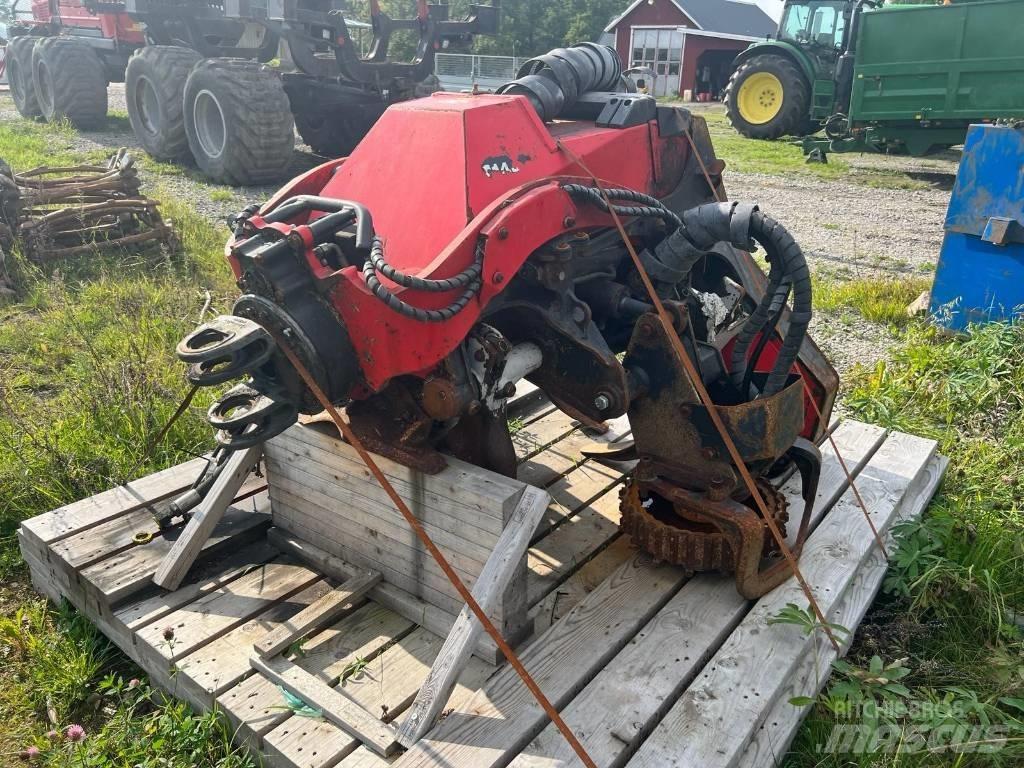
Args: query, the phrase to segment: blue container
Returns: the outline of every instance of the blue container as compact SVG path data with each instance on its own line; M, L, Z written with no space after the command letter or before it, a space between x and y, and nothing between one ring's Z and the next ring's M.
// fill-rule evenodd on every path
M1024 312L1024 130L1006 126L972 125L969 130L945 222L945 235L932 291L930 311L939 323L952 330L961 331L969 324L1014 319Z

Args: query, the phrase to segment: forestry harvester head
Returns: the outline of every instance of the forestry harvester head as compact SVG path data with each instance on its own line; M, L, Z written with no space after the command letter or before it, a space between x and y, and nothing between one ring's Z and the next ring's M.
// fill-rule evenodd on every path
M391 107L349 158L329 162L294 180L262 206L235 217L227 254L242 291L233 312L195 330L177 348L195 385L219 385L242 377L208 412L222 446L237 449L268 439L322 406L289 359L298 360L333 404L344 405L352 428L369 449L428 473L445 467L443 452L511 476L516 464L504 409L521 378L534 382L564 411L588 426L628 413L635 444L614 458L639 460L623 495L623 526L641 548L692 570L734 570L743 595L760 595L789 575L760 509L781 528L787 520L786 501L765 479L793 463L802 474L805 505L794 548L799 551L815 491L820 458L813 443L824 434L837 386L837 376L805 333L811 316L811 280L800 248L781 225L752 205L723 202L722 161L716 160L703 119L629 91L613 50L587 43L532 60L497 94L443 94ZM748 254L762 246L771 269L767 277Z

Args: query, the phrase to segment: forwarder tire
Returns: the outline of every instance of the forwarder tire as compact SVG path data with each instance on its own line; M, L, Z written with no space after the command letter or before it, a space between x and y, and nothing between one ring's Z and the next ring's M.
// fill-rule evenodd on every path
M810 103L810 87L795 63L782 55L766 54L750 58L739 66L731 77L725 93L725 100L728 118L735 129L744 136L760 139L775 139L784 135L801 135L807 123Z
M36 95L32 74L32 58L33 48L40 37L20 36L12 39L8 45L6 58L7 72L12 98L20 115L27 118L34 118L42 115Z
M184 93L185 128L189 147L199 169L211 180L231 185L251 185L268 184L282 179L291 165L295 147L295 128L288 98L278 74L264 65L235 59L215 58L204 60L195 66L188 78Z
M145 46L136 51L129 61L125 77L127 109L134 134L145 151L155 159L165 161L190 160L191 156L185 129L184 105L184 92L189 73L203 57L192 49L175 46Z
M67 37L47 37L36 43L33 52L33 77L36 95L42 115L48 122L57 122L66 118L77 128L84 130L100 129L105 123L108 109L107 92L108 81L103 63L95 52L86 44Z

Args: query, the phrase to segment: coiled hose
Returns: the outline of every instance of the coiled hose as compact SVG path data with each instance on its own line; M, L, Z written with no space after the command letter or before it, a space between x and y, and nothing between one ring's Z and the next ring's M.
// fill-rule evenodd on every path
M659 199L634 190L623 188L608 188L603 191L612 204L611 206L617 215L628 217L650 217L664 219L674 230L682 226L682 221L678 215L666 207ZM609 212L609 206L599 188L578 184L563 184L562 189L573 198L593 204L604 212ZM630 202L638 205L618 205L617 202Z
M572 47L555 49L547 54L528 60L518 70L516 79L497 88L495 93L526 96L544 121L551 121L574 104L582 94L591 91L636 91L633 82L622 75L621 64L616 52L610 47L587 42Z
M762 395L772 395L782 390L788 382L790 371L799 353L812 317L812 291L810 271L801 248L789 232L778 222L759 211L751 213L749 233L751 237L764 248L767 259L772 266L771 272L782 272L777 280L772 280L770 272L769 283L773 288L767 291L761 303L770 311L772 302L783 280L790 281L792 290L792 309L789 315L789 325L775 363L762 390ZM734 376L742 364L746 350L737 343L732 355ZM756 331L770 331L766 323Z
M767 342L767 332L776 326L791 290L793 299L788 329L772 369L760 394L766 396L776 394L786 386L790 371L798 355L812 317L812 298L810 273L803 252L790 233L779 223L763 213L754 205L731 202L705 204L685 211L681 217L670 211L657 199L631 190L605 190L609 198L643 203L642 207L612 206L616 212L626 216L655 215L676 222L679 228L651 251L646 249L639 258L652 277L674 285L685 279L700 256L722 242L750 251L758 244L762 246L771 267L764 296L739 332L730 359L730 376L744 397L748 396L753 366ZM568 184L563 187L570 196L588 201L606 211L609 207L598 189L581 185ZM748 366L747 353L751 344L761 331L765 331L755 356Z
M483 241L478 242L474 263L461 272L449 278L437 279L425 279L405 274L388 264L385 259L383 241L378 237L374 237L368 260L364 263L362 274L364 281L373 294L390 308L400 314L422 322L443 322L449 320L465 308L478 293L482 285L481 278L484 249ZM465 291L449 305L440 309L423 309L409 304L400 299L382 284L377 276L378 272L394 282L404 287L425 292L443 292L465 287Z

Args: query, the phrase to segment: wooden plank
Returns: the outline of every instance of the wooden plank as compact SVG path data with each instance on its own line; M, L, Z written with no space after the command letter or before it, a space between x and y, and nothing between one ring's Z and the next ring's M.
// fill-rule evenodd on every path
M301 590L272 604L265 610L236 627L176 661L176 682L181 686L191 686L194 690L194 698L203 701L206 708L212 706L215 698L251 673L249 659L254 644L267 634L280 627L292 617L332 591L332 584L321 579Z
M391 762L374 754L368 750L357 750L340 763L337 768L386 768L391 765Z
M82 568L137 545L140 539L160 536L162 531L153 512L147 509L128 512L115 519L91 527L53 543L50 547L51 553L75 568ZM234 504L239 505L242 497L247 498L266 488L266 479L252 475L246 478L235 497ZM158 515L168 511L173 498L169 498L151 505Z
M609 490L618 487L624 474L594 462L587 462L574 469L547 488L552 497L552 505L538 527L534 539L535 543L564 523L589 504L594 502Z
M347 678L341 685L346 694L364 709L390 722L409 705L429 671L431 660L438 654L443 640L420 627L397 641L373 659L363 659L367 664L359 673ZM288 721L268 734L265 739L266 752L275 764L289 765L300 764L312 768L321 768L356 750L362 744L359 740L329 721L316 724L311 731L309 725L292 720ZM315 761L308 748L310 739L316 739L317 755ZM336 678L326 682L334 687L339 682Z
M382 579L379 572L373 571L358 575L335 588L269 633L261 640L254 645L255 653L264 658L278 654L300 639L317 629L330 624L351 608L352 604L363 596Z
M358 546L354 546L346 539L339 537L336 527L308 515L304 517L283 503L275 502L276 519L285 530L306 541L317 541L330 546L343 560L359 570L378 570L384 575L384 583L393 586L420 601L437 607L452 617L453 622L461 606L450 584L437 567L425 562L419 573L415 573L405 564L391 562L386 559L387 551L383 546L375 559L366 556ZM471 586L474 579L456 567L457 572ZM423 556L429 558L429 553Z
M483 629L481 623L466 605L459 615L413 704L412 710L399 731L399 741L403 746L410 747L435 723L457 682ZM472 590L472 594L484 612L489 613L495 609L528 547L531 535L550 499L547 493L535 488L526 488L516 511L496 545L493 553L482 570Z
M332 626L303 643L301 652L293 657L294 663L329 684L336 683L342 673L360 660L372 660L388 645L402 638L414 629L415 625L410 621L375 603L368 603ZM263 736L291 717L291 712L284 704L282 695L277 686L260 674L255 674L217 697L217 705L228 717L234 730L249 744L259 748Z
M797 696L815 697L827 682L835 654L832 644L819 642L816 651L805 655L797 672L793 675L786 688L763 719L762 724L734 765L738 768L758 768L780 765L808 710L790 704L790 700ZM857 573L840 606L828 620L852 629L859 625L881 586L888 568L888 560L875 548L868 560ZM921 487L906 494L897 513L896 524L919 518L941 483L949 462L946 457L935 455L919 479ZM840 639L845 654L855 636L852 632ZM892 545L892 525L885 539L888 547Z
M482 528L490 519L493 533L498 534L505 520L512 512L523 487L518 481L479 468L447 456L448 467L439 474L429 476L377 455L375 460L399 493L419 516L419 508L429 506L440 509L449 508L449 514L458 516L469 524ZM339 482L349 476L353 491L369 498L388 499L352 448L342 441L306 427L296 426L267 443L266 454L282 463L296 459L313 461L340 473Z
M320 575L301 565L283 559L262 566L173 612L159 622L143 627L136 632L137 644L146 647L159 657L169 661L175 661L248 621L273 605L319 580ZM169 639L165 637L165 630L171 630L174 636Z
M671 764L707 768L730 765L752 739L768 709L780 697L789 678L814 641L797 626L777 624L769 625L767 621L789 602L804 604L805 598L793 578L760 600L641 746L629 764L635 768L653 768ZM801 567L825 615L831 615L843 598L858 568L865 562L875 542L851 491L846 493L810 538L801 560ZM856 480L877 529L885 532L901 500L930 461L937 444L897 432L889 437Z
M365 523L378 520L395 525L401 521L391 500L373 477L365 477L365 469L361 470L352 461L339 462L338 457L325 450L306 446L297 450L309 452L310 456L300 461L274 453L268 460L268 470L274 483L281 474L304 484L311 483L330 500L330 507L344 506L344 517L355 511L360 512L356 519ZM435 487L442 479L436 479L421 485L418 493L403 496L418 519L435 530L446 533L471 544L477 541L492 542L500 533L506 496L499 495L492 498L485 514L472 504L463 504L457 497L447 501ZM300 445L296 440L285 445Z
M440 636L446 636L453 625L457 614L445 612L433 605L424 602L390 584L380 583L369 592L370 598L400 615ZM326 552L308 541L276 528L272 528L268 533L268 540L280 549L313 566L323 573L339 580L350 578L358 569L353 565ZM494 665L499 662L499 655L496 647L489 637L482 636L473 654Z
M154 583L169 590L177 589L198 557L203 547L262 454L262 447L258 445L230 454L206 496L193 511L188 523L167 554L153 577Z
M176 527L165 532L148 543L130 548L80 570L79 576L88 592L104 603L112 606L151 587L153 574L183 529ZM244 502L246 508L231 507L202 548L202 556L207 557L236 549L263 536L270 523L269 510L269 498L265 492Z
M556 708L564 707L676 592L686 580L681 570L662 564L653 564L648 556L638 554L626 563L559 622L530 644L519 657ZM507 667L500 669L466 705L447 717L394 764L402 768L435 768L439 764L452 768L465 765L480 768L501 764L507 754L521 750L545 725L546 715L512 669Z
M591 758L599 765L619 765L638 748L644 737L664 715L747 612L752 604L738 596L732 577L706 573L693 578L637 636L562 712L571 728L579 734ZM573 751L555 727L549 724L510 765L516 768L531 768L580 765ZM837 434L837 442L853 474L857 476L884 438L884 429L863 430L852 423ZM816 524L848 487L844 473L825 471L820 485L812 521ZM800 501L800 476L792 476L781 488L792 506ZM830 446L825 454L826 467L837 463Z
M337 689L332 688L287 659L282 658L262 659L253 655L249 661L255 669L313 707L320 709L326 718L383 756L390 755L398 749L397 732L394 727L371 716L368 712Z
M529 549L527 577L527 601L530 606L535 605L580 567L598 554L619 535L620 504L618 487L614 487L539 541Z
M517 473L517 479L535 486L545 488L574 469L589 461L581 454L583 450L593 447L595 443L610 443L623 439L630 434L628 419L624 416L608 422L608 432L600 434L578 425L574 430L540 452L527 459L520 461Z
M28 537L41 544L53 543L67 536L110 520L137 509L145 509L157 502L175 496L188 488L207 464L205 459L199 458L167 469L51 511L22 522L21 527Z
M275 524L286 528L285 511L277 512L282 505L288 509L287 520L310 527L306 517L331 531L332 541L336 538L353 539L361 541L361 548L372 556L398 560L409 567L400 569L416 576L420 570L419 561L428 556L411 527L403 520L387 520L360 512L355 508L359 500L349 503L321 491L329 489L303 470L289 468L282 470L274 469L272 488L270 493L275 512ZM487 534L491 544L480 543L484 538L471 542L426 523L425 528L441 549L450 555L453 566L471 579L481 569L497 537Z
M570 416L557 409L515 431L512 438L518 461L523 461L530 458L565 437L577 428L577 424Z
M140 595L138 599L123 605L114 611L114 617L131 632L162 618L177 609L243 575L277 556L280 552L264 539L239 548L220 559L199 564L191 573L189 583L172 592L167 592L154 587L148 595Z
M420 628L399 640L368 665L362 674L349 679L344 686L345 691L368 711L385 714L385 719L403 721L408 706L428 674L431 662L436 657L443 639ZM325 768L335 765L339 757L368 752L359 742L329 722L319 723L311 730L306 723L289 721L266 737L266 753L274 764L301 765L307 768ZM465 669L448 703L448 707L457 707L468 701L494 669L480 660L472 660ZM313 760L308 747L313 738L316 744L317 757Z

